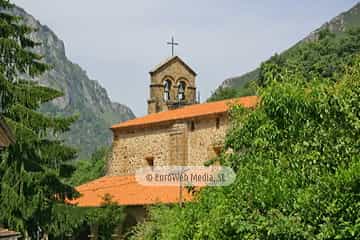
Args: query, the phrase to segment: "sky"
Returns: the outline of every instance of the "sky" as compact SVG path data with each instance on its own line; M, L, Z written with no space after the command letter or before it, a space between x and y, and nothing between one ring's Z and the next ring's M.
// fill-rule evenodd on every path
M171 55L171 48L166 44L173 35L179 44L174 53L179 56L198 73L197 86L203 102L221 82L227 78L240 75L254 69L275 53L282 52L340 13L351 8L359 0L207 0L133 0L129 1L119 0L105 0L99 1L79 0L12 0L18 5L39 20L43 24L49 26L65 44L66 54L70 60L78 64L86 71L90 78L98 81L107 91L112 100L129 106L138 117L146 114L150 80L148 72L156 65Z

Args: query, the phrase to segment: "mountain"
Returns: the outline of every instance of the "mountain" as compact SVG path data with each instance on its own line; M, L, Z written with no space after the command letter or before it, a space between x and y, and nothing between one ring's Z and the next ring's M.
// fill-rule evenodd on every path
M341 35L345 31L349 29L356 28L360 28L360 3L358 3L348 11L342 13L323 25L319 28L312 32L302 40L290 48L291 49L301 43L307 41L311 41L316 40L320 31L324 29L328 29L333 33ZM234 88L243 88L249 81L254 80L258 78L260 71L261 70L258 68L243 75L242 75L229 78L223 81L219 87L220 88L225 88L229 87Z
M67 143L78 148L80 158L87 158L99 147L110 144L112 139L109 128L112 124L134 118L134 114L127 106L117 103L111 101L105 89L96 80L90 80L85 71L78 65L72 62L66 57L64 44L49 27L43 25L32 16L19 7L16 7L11 10L13 14L20 16L24 19L24 23L37 30L29 37L42 44L34 50L44 56L44 61L54 67L51 70L34 80L38 81L42 84L62 91L65 95L46 105L40 110L43 112L63 116L75 114L79 114L79 119L72 127L69 133L63 136Z

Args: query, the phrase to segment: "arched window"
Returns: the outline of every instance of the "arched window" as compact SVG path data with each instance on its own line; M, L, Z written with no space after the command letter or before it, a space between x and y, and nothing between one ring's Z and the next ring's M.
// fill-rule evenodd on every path
M164 99L165 101L169 101L170 99L171 83L171 81L169 80L165 80L164 83Z
M185 100L185 95L186 83L184 81L180 81L178 88L178 100Z

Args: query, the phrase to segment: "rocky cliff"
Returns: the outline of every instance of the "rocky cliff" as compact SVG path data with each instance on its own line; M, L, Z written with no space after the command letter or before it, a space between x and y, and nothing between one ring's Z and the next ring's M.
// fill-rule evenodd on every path
M54 68L35 80L45 85L62 91L65 95L44 106L41 111L51 114L64 115L79 114L80 118L72 127L70 132L63 136L66 142L71 145L76 146L79 150L79 157L84 158L88 157L97 148L111 143L111 134L109 127L114 123L124 121L135 117L133 113L127 106L121 104L112 102L109 98L105 89L96 80L90 80L85 71L78 65L72 62L66 57L64 44L51 29L43 25L32 16L17 6L12 10L15 15L21 16L26 24L38 30L31 34L31 38L42 44L35 51L44 56L44 60Z
M328 29L332 32L336 34L340 34L345 31L353 28L359 28L360 26L360 3L357 3L356 5L349 10L340 14L328 22L324 23L321 27L317 29L308 35L303 41L316 40L317 37L320 30L324 29Z

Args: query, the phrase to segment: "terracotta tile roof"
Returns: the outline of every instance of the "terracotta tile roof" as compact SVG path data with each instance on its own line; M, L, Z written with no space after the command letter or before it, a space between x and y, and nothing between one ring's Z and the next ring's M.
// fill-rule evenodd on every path
M69 201L72 204L76 204L82 207L93 207L100 206L103 202L103 198L107 193L111 196L112 201L116 202L120 205L146 205L160 203L178 203L180 190L178 186L147 186L139 184L136 180L135 176L131 175L132 176L106 176L80 186L75 189L81 193L81 197L75 200ZM192 199L192 195L188 192L186 188L183 188L182 194L184 201L188 201Z
M173 56L166 59L162 62L156 66L154 66L156 67L149 72L152 75L164 68L172 63L176 61L178 61L190 72L195 76L197 75L195 71L188 65L178 56Z
M146 125L165 122L185 119L192 118L214 114L218 114L227 112L229 108L229 105L236 104L240 104L248 108L255 107L258 101L258 96L248 96L250 97L245 97L225 100L221 101L199 104L192 105L177 109L156 113L133 119L128 121L113 125L110 129L115 129L132 127L137 126Z

